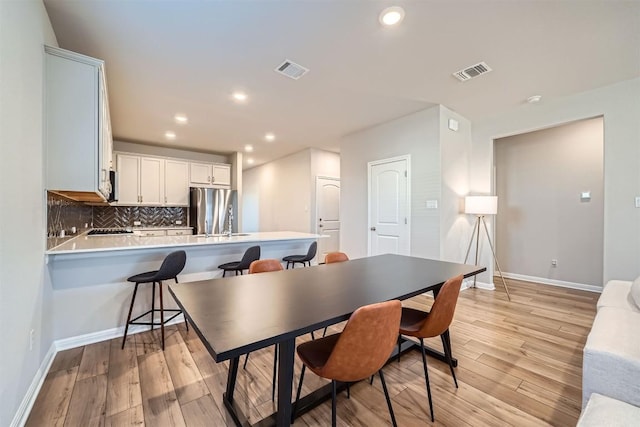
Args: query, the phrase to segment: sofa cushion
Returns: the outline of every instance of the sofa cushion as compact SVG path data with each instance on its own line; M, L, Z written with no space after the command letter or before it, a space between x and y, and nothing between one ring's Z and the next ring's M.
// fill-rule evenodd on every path
M640 418L640 408L618 400L595 393L594 392L589 399L587 404L582 413L576 427L601 427L606 426L627 427L638 426Z
M621 308L607 307L602 307L596 316L584 348L583 357L583 408L592 393L599 393L640 407L640 313Z
M635 303L632 299L630 292L633 283L630 281L610 280L605 286L602 293L597 302L597 309L599 310L603 307L612 307L623 308L634 311L640 312L640 308Z
M631 285L629 294L634 304L636 309L640 310L640 275L639 277L635 279L633 283Z

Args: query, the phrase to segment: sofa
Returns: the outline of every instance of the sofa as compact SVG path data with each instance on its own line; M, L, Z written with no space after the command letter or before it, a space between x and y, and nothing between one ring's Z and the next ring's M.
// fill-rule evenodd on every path
M609 417L615 417L616 407L622 407L614 401L624 402L635 407L640 407L640 276L634 281L611 280L606 284L597 304L597 312L583 351L582 405L583 412L579 425L597 425L588 423L593 421L592 417L608 408ZM610 425L627 425L623 423ZM640 425L640 417L637 425Z

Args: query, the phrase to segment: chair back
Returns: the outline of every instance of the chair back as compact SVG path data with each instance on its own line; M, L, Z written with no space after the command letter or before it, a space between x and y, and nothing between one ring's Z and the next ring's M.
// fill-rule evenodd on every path
M329 264L331 263L348 261L349 259L347 255L345 253L341 252L330 252L325 255L325 264Z
M260 257L260 246L252 246L247 249L244 254L241 260L236 269L239 270L244 270L249 268L252 262L258 260Z
M178 273L179 275L184 268L186 263L186 252L182 250L178 250L180 251L175 251L167 255L156 274L155 274L152 281L160 281L177 278Z
M249 274L250 274L279 271L283 270L282 265L279 260L275 259L264 259L260 260L253 261L250 265L249 270Z
M437 296L428 315L418 333L417 336L428 337L432 337L439 336L447 330L452 322L460 290L463 278L463 276L459 275L446 281L439 291Z
M306 256L304 260L305 261L310 261L315 257L317 250L317 242L315 241L313 242L312 242L309 248Z
M400 301L392 300L387 302L372 304L358 308L351 316L347 323L326 363L319 373L323 377L347 382L358 381L368 377L380 370L388 359L397 341L402 309Z

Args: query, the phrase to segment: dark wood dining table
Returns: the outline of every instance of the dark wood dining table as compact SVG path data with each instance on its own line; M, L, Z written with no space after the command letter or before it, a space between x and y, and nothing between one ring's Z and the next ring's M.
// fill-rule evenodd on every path
M230 360L226 391L223 396L224 403L237 425L250 425L234 399L234 393L240 355L276 344L279 350L278 375L277 412L253 425L289 426L292 418L291 400L296 337L347 320L356 309L365 305L395 299L404 300L428 291L436 293L447 279L461 274L466 278L485 271L483 267L401 255L386 254L337 263L259 274L247 275L170 285L169 289L191 325L216 362ZM299 408L311 408L321 393L311 394L300 401Z

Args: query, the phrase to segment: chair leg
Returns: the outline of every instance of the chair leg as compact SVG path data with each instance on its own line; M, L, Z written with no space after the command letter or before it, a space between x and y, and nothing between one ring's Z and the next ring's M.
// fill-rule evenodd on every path
M347 398L350 399L350 383L347 383Z
M397 362L400 363L401 349L401 335L398 335L397 341L398 351Z
M272 384L272 402L275 401L276 381L277 368L278 352L278 344L274 345L274 361L273 365Z
M129 311L128 313L127 322L125 328L124 335L121 348L122 350L124 347L128 331L128 329L132 314L132 311L134 304L139 283L136 283L134 289Z
M293 405L292 410L292 418L291 422L293 425L295 418L297 409L297 405L300 397L304 375L306 369L306 365L303 364L302 367L300 378L296 394L296 398Z
M327 328L329 327L325 327L323 331L323 333L322 337L325 337L327 332Z
M428 371L426 359L426 354L424 346L423 338L420 338L421 349L425 379L429 403L430 407L431 421L434 422L434 417L432 401L429 379L428 375Z
M312 340L316 340L315 339L314 331L311 331L311 334L310 332Z
M336 409L336 391L337 387L336 380L332 380L332 427L336 427L337 422Z
M154 281L152 284L152 301L151 320L151 330L153 330L155 325L154 326L155 320L155 296L156 284Z
M245 356L245 360L243 365L243 369L247 370L246 369L246 367L248 359L250 353L247 353Z
M397 427L397 424L392 406L392 405L388 392L382 369L380 369L378 373L380 377L383 388L390 415L392 422L393 427Z
M223 277L222 275L223 279L226 275L226 270L223 270Z
M159 286L160 306L160 323L161 327L162 345L162 349L164 352L165 346L165 342L164 313L162 284L161 280L160 282L158 282Z
M374 375L371 375L370 380L370 385L372 385L374 380Z
M443 344L444 354L445 352L446 357L456 388L458 388L457 378L456 377L453 365L452 360L451 348L444 335L441 335L441 339Z

